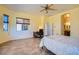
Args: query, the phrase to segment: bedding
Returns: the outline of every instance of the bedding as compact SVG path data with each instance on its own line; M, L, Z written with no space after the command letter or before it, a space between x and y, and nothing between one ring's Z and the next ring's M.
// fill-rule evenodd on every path
M42 39L40 44L40 48L41 47L45 46L47 49L54 53L58 55L79 55L79 39L77 38L69 37L61 35L55 35L51 36L46 36L43 38Z

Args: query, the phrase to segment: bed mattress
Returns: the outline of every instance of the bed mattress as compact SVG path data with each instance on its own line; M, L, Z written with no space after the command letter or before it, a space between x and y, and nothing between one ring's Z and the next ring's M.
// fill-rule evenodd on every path
M79 55L79 39L65 36L59 35L55 35L51 36L46 36L43 38L42 39L40 45L40 47L44 46L49 50L54 53L58 55Z

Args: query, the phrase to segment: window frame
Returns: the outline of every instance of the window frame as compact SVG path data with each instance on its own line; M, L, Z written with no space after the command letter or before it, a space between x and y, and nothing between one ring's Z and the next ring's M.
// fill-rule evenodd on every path
M23 18L17 17L16 16L16 30L17 28L17 24L22 24L22 27L20 31L27 31L29 29L24 29L24 25L26 24L26 26L30 25L30 19ZM17 21L17 19L22 19L23 23L22 21L21 23ZM29 22L27 23L25 23L25 20ZM18 31L18 30L17 29L17 31Z
M5 14L3 14L3 31L8 32L9 28L9 16ZM7 30L4 29L4 24L7 24ZM8 17L6 22L4 19L4 16L7 16Z

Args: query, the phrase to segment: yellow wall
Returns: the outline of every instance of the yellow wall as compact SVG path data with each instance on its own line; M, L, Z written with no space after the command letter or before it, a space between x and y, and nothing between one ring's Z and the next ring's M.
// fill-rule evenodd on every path
M74 36L79 37L79 8L77 8L71 11L71 35Z
M4 32L3 29L3 14L6 14L12 16L14 14L12 12L2 6L0 6L0 43L7 41L10 39L9 34L9 32ZM11 18L12 17L8 18L11 19Z
M41 23L40 18L41 20L41 16L35 15L34 15L30 14L32 15L20 12L16 12L12 11L1 5L0 6L0 43L2 43L10 40L17 39L28 38L33 36L32 33L33 35L33 31L37 31ZM26 18L30 19L30 23L29 30L27 31L23 31L17 32L16 29L16 17L19 17ZM4 32L3 29L3 14L5 14L9 15L9 31L8 32Z

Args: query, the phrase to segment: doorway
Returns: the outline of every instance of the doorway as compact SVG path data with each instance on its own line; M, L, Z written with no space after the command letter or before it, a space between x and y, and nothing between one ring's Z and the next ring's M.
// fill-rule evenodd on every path
M66 36L70 36L70 13L65 13L67 14L63 14L61 17L61 34Z

